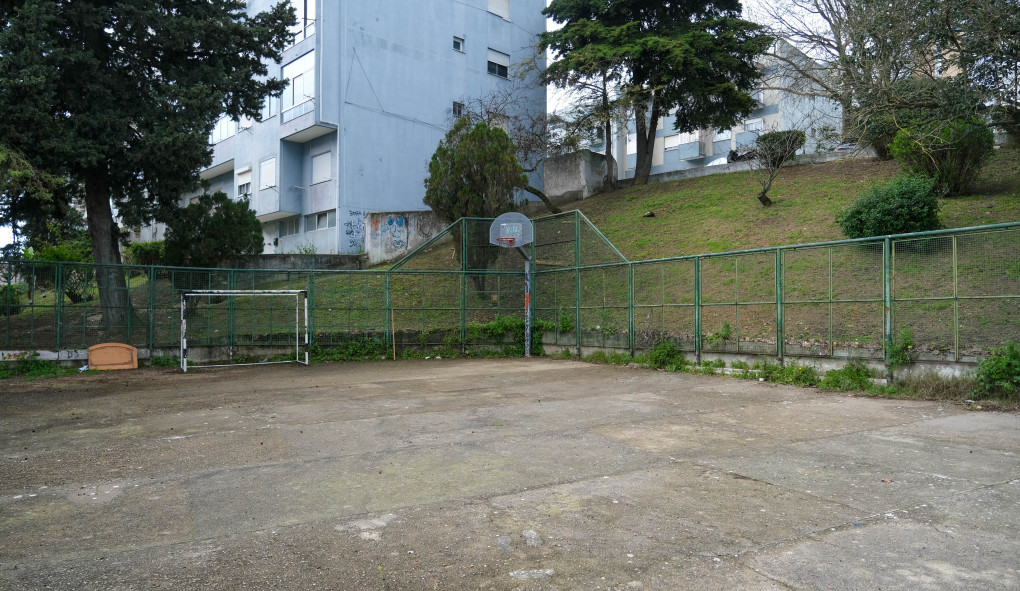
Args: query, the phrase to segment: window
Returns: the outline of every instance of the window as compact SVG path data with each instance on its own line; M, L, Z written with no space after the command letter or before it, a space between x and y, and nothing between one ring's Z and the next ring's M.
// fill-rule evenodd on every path
M231 137L236 133L237 123L228 117L224 116L217 121L210 135L210 143L215 144Z
M289 80L289 86L283 91L281 108L284 122L311 111L313 107L312 100L315 96L315 52L313 51L300 57L283 67L283 77Z
M724 130L717 130L715 134L714 141L718 141L729 140L731 139L731 130L728 129Z
M331 211L322 212L306 216L305 227L306 232L311 231L332 228L336 227L336 210L329 210Z
M331 179L331 152L326 152L312 157L311 162L311 183L315 184L327 181Z
M488 0L488 12L495 14L509 21L509 0Z
M757 132L763 130L763 118L758 118L756 119L749 119L744 122L745 130L747 132Z
M764 98L764 90L756 90L751 93L751 97L755 99L759 107L765 105Z
M453 37L453 50L460 52L465 52L464 45L464 39L459 37Z
M488 73L497 76L504 78L508 78L508 71L510 60L509 55L490 49L488 51Z
M700 141L700 134L697 130L692 132L687 132L679 134L679 143L682 144L696 143Z
M673 150L678 148L680 144L680 134L664 136L664 151Z
M293 217L279 222L278 231L278 236L283 237L298 234L299 232L299 225L300 217Z
M260 121L267 121L279 113L280 107L280 97L270 95L265 98L261 115Z
M243 116L237 125L239 131L249 129L253 126L253 119L247 116Z
M296 43L315 34L316 10L316 0L290 0L290 4L295 10L297 19L295 25L289 29L295 35L292 43Z
M248 171L238 173L236 176L237 192L237 198L243 198L251 195L251 170L246 170Z
M272 158L260 163L259 186L260 190L268 189L276 186L276 158Z
M627 154L635 154L637 150L637 137L636 133L628 133L626 147L627 145Z
M452 113L454 117L458 118L464 115L464 104L459 102L453 102Z

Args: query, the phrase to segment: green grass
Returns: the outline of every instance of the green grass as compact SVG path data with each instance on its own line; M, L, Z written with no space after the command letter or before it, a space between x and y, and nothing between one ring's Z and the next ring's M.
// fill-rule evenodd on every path
M758 189L753 170L622 189L568 205L565 209L580 209L630 261L845 239L835 221L836 214L873 186L897 175L901 169L895 161L881 162L857 159L813 165L802 165L784 169L770 193L775 205L766 209L755 199ZM1020 217L1020 151L1008 148L997 151L972 188L972 194L941 200L943 225L949 228L1018 221ZM647 210L656 213L654 218L641 217Z

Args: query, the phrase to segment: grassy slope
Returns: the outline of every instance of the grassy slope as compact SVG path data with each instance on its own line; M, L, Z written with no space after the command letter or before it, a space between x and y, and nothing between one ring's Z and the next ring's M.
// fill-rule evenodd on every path
M568 205L566 209L581 209L630 260L638 260L843 239L835 215L874 185L896 175L900 167L894 162L851 160L814 165L803 165L785 169L773 185L770 195L775 204L769 208L762 207L755 197L759 189L754 171L722 174L624 189ZM943 224L947 227L958 227L1020 220L1020 150L997 150L973 188L973 195L944 199L942 203ZM648 210L656 215L651 218L641 217Z

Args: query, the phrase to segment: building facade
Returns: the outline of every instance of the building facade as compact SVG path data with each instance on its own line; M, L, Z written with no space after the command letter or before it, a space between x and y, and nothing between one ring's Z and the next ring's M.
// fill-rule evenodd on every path
M424 210L424 182L432 154L466 101L492 94L511 81L514 65L533 56L538 33L545 31L544 0L375 0L371 2L333 2L326 0L291 0L299 19L294 43L270 72L291 82L282 96L266 99L260 121L220 119L209 138L214 147L213 163L200 173L210 184L210 191L221 190L234 198L247 197L263 226L265 253L359 253L365 249L367 213ZM529 101L531 108L545 109L545 88L536 86ZM250 0L249 13L266 10L277 0ZM139 239L160 239L158 228Z

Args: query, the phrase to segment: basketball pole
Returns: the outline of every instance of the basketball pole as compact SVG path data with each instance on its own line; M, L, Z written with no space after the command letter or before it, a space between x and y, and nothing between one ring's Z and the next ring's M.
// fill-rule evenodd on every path
M531 261L529 256L523 247L515 247L524 259L524 275L525 323L525 332L524 357L530 357L532 336L531 335L531 304L530 300L531 282L531 276L530 265Z

